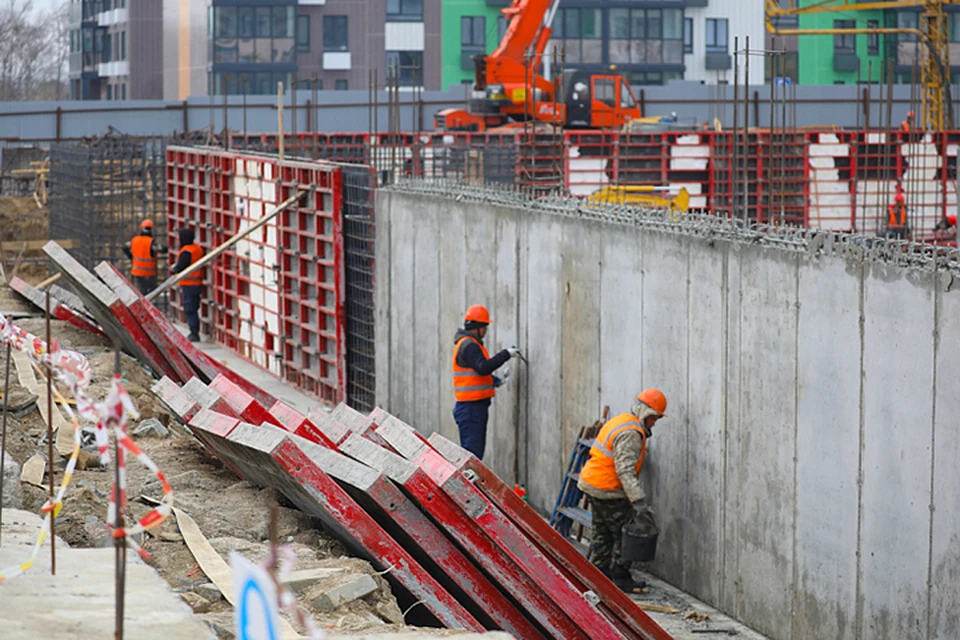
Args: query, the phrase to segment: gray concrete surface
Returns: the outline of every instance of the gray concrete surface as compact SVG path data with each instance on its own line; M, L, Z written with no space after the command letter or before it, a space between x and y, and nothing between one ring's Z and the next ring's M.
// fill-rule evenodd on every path
M71 549L57 539L57 576L51 576L49 544L42 549L33 568L23 575L0 583L0 598L3 614L0 624L0 637L12 640L99 638L113 637L115 628L114 587L114 548L90 549ZM139 560L134 552L129 552L126 576L124 631L127 638L163 638L167 640L195 640L216 638L213 633L171 589L156 571ZM26 511L4 510L2 545L0 549L0 569L25 561L28 557L41 523L39 516Z
M491 193L445 188L446 197L399 188L380 192L378 203L378 404L426 434L436 431L456 439L449 367L453 333L468 303L486 303L494 317L486 342L491 352L517 342L530 359L494 398L485 462L507 481L525 483L530 502L544 514L552 509L578 426L594 422L606 404L614 414L627 410L639 389L657 385L669 397L668 418L656 426L643 476L662 529L655 574L777 640L812 638L954 638L960 623L955 604L960 596L960 508L955 460L960 452L956 423L960 400L960 295L929 265L892 249L886 258L830 242L821 252L805 249L807 240L771 242L713 232L691 223L672 227L597 220L579 210L535 205ZM960 276L956 259L947 266Z

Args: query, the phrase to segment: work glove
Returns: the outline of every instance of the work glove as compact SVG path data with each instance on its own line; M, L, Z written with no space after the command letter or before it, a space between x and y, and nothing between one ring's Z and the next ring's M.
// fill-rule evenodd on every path
M520 349L516 346L515 345L506 349L511 358L516 357L521 354L521 353Z
M645 497L632 503L636 519L639 521L645 519L652 520L654 513L653 509L647 502Z

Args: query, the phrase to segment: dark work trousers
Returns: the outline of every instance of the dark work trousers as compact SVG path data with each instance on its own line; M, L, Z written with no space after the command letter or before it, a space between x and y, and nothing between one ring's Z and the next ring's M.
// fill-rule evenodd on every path
M145 296L157 288L157 276L133 276L133 280L136 287L140 294Z
M634 511L631 502L624 498L608 500L595 499L591 497L590 501L592 514L592 535L589 550L589 558L592 563L603 571L609 571L618 576L629 575L630 562L623 560L622 555L622 532L623 526L629 523L634 517Z
M182 299L182 305L187 321L188 326L191 334L199 335L200 326L199 315L200 302L203 288L203 285L189 285L180 287Z
M453 414L459 430L460 446L474 454L477 458L482 460L484 455L490 399L465 402L459 401L455 403Z

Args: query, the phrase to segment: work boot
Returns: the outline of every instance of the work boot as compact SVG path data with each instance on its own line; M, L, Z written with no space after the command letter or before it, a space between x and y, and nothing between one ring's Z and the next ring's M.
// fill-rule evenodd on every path
M200 338L199 334L191 332L188 336L187 335L189 341L194 343L199 342L200 342Z
M630 571L621 567L617 566L613 568L610 574L611 579L617 587L626 593L633 593L646 587L647 583L642 580L638 581L634 579Z

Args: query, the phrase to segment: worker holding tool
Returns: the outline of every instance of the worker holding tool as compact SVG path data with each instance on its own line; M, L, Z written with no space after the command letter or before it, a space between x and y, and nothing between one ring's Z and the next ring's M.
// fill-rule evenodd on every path
M189 329L188 339L192 342L200 342L199 332L200 325L199 318L200 301L203 288L203 268L198 268L179 282L183 310L186 317ZM178 230L180 246L177 261L171 269L171 274L179 274L198 261L203 257L204 253L203 249L195 243L194 229L182 228Z
M592 536L589 552L591 562L627 592L644 585L635 583L630 573L630 563L621 557L622 528L634 519L640 522L645 521L654 527L653 513L639 480L639 475L647 452L647 442L657 421L664 417L667 403L664 394L656 389L646 389L637 396L637 401L630 412L621 414L606 422L597 435L590 450L590 456L581 471L578 486L590 499L592 514Z
M153 234L154 224L152 220L146 219L141 222L139 234L134 236L129 245L122 248L124 252L132 261L131 275L135 285L141 294L146 295L157 287L157 249Z
M472 305L464 315L464 327L456 332L452 363L453 381L456 400L453 414L459 430L460 445L482 460L484 454L489 408L496 389L509 377L509 370L501 378L492 374L512 357L521 355L519 349L515 346L502 350L491 358L483 344L490 318L488 310L483 305Z

